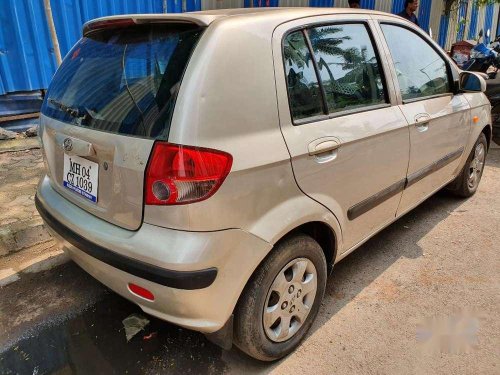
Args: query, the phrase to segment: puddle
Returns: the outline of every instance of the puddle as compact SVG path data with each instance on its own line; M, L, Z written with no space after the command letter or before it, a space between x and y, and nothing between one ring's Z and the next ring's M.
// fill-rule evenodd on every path
M139 308L118 296L111 293L93 307L79 315L62 322L50 323L25 334L22 339L9 347L0 349L0 374L7 374L150 374L160 373L179 374L220 373L225 371L225 365L221 358L222 350L206 340L204 336L196 332L189 331L148 316L150 324L127 343L122 320L133 313L143 313Z

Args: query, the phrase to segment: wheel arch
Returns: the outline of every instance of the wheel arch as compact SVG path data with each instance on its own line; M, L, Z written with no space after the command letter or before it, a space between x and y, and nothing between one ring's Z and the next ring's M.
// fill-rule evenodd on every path
M492 136L492 126L489 124L488 124L483 127L482 132L483 133L485 134L487 142L487 146L488 150L489 150L491 142Z

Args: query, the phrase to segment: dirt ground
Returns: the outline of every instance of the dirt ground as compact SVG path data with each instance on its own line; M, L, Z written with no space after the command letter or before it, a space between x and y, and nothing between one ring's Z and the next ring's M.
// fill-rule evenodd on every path
M325 299L316 322L308 337L297 351L280 361L271 364L254 361L235 349L224 351L208 342L201 334L185 330L153 318L145 331L127 343L120 322L130 314L140 312L138 308L105 288L71 263L47 272L27 276L12 284L0 289L0 373L129 373L156 373L357 374L500 374L500 148L496 147L490 150L480 188L475 196L467 200L460 200L440 192L383 231L337 265L328 282Z

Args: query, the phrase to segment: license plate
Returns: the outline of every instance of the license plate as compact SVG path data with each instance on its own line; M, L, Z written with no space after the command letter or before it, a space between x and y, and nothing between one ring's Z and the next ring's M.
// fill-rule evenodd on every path
M64 154L64 164L63 185L70 190L79 195L95 203L97 202L98 180L98 174L99 164L78 156Z

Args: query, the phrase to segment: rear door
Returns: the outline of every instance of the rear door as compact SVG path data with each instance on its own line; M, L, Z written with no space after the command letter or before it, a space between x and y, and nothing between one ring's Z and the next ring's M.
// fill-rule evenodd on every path
M398 214L406 212L449 181L457 170L470 129L470 107L463 94L454 95L453 88L452 68L439 49L420 33L404 25L388 21L379 23L395 68L396 77L401 103L400 108L410 126L410 159L408 168L407 185L403 194Z
M385 57L379 55L380 48L371 31L371 21L367 15L331 15L307 20L307 27L302 20L283 25L277 28L273 37L280 121L282 132L291 155L292 165L297 183L302 191L331 210L337 216L342 228L344 251L355 245L394 218L404 185L408 163L409 139L407 122L397 105L392 81L386 79L388 68Z
M98 217L128 229L138 229L142 223L144 174L154 139L167 139L174 105L181 78L192 51L203 31L202 27L187 23L181 24L135 24L131 22L125 26L123 21L115 25L111 22L95 30L90 30L70 51L55 75L47 93L41 111L42 139L47 167L52 186L65 198Z

